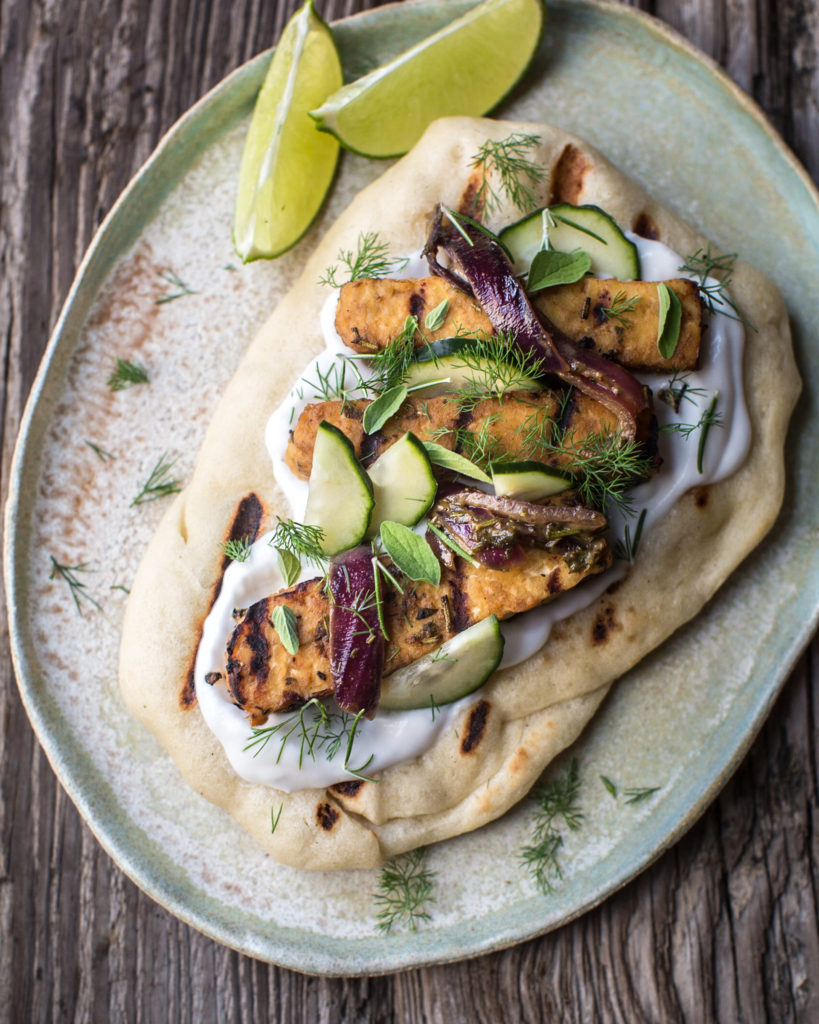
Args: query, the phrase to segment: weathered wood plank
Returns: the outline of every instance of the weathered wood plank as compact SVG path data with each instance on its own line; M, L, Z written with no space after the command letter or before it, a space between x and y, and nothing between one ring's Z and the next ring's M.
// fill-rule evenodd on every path
M817 676L815 643L812 658L803 659L741 769L699 824L652 868L601 907L552 935L479 960L375 979L313 979L241 957L182 925L135 888L103 853L56 782L31 732L11 677L8 656L0 661L0 1002L9 1020L338 1021L620 1021L809 1021L819 1019L819 928L817 924ZM0 318L3 365L1 481L5 493L16 426L45 344L83 252L102 218L166 129L203 92L277 36L296 3L245 0L0 0L0 151L3 205L0 220ZM634 5L656 14L715 57L762 106L816 178L819 174L819 7L810 0L644 0ZM321 7L330 19L378 3L336 0ZM9 649L3 606L0 644Z

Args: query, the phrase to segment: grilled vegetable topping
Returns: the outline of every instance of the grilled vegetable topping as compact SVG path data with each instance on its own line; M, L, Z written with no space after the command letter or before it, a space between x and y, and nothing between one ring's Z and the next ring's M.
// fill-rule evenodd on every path
M380 629L371 549L366 546L359 546L334 557L331 562L329 576L330 603L329 626L330 661L334 699L341 710L352 714L364 713L368 718L373 716L379 699L384 660L384 637Z
M525 351L531 351L541 358L543 371L553 374L594 398L616 414L624 439L631 440L648 427L652 416L652 409L646 389L624 368L572 342L550 325L543 325L536 315L501 245L485 229L439 207L424 252L432 272L443 276L474 295L482 305L495 329L515 336L516 344ZM441 247L450 259L453 267L443 267L436 258Z

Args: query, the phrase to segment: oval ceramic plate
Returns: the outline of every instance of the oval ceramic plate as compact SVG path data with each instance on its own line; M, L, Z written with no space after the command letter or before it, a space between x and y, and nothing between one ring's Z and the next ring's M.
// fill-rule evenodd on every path
M313 875L277 866L224 814L189 790L157 743L121 707L116 680L118 633L128 585L165 502L131 503L163 455L176 460L164 480L188 477L213 406L245 347L326 227L358 188L385 167L348 155L322 219L294 251L280 261L238 267L230 245L233 196L245 122L268 59L263 55L230 76L177 124L115 206L90 248L53 336L26 410L13 470L5 559L15 663L25 705L56 772L105 848L135 881L168 909L205 933L252 956L319 974L375 973L469 956L540 934L583 912L630 879L679 836L704 809L742 757L812 629L817 610L816 450L815 410L803 400L791 435L787 505L772 535L729 581L703 614L622 681L572 752L580 761L585 826L567 836L562 855L564 874L549 897L539 895L516 854L529 835L528 809L523 805L493 825L430 849L428 862L438 881L430 920L417 929L378 933L375 902L377 871ZM659 24L624 7L566 1L552 4L544 41L532 70L499 114L553 122L586 138L716 243L755 264L779 284L791 309L798 355L809 393L817 393L817 328L807 301L819 276L819 207L810 182L752 104L716 69ZM371 11L337 24L337 37L349 77L385 60L471 4L426 0ZM145 364L152 383L113 393L106 386L116 355ZM649 799L632 806L612 799L598 780L603 774L622 787L660 787ZM74 588L57 567L73 567Z

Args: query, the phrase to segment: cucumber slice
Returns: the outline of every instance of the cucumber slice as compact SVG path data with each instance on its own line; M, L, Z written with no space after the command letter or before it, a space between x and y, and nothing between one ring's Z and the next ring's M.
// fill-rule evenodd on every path
M504 640L497 617L492 615L453 637L434 652L419 659L384 678L379 706L385 710L410 710L430 707L432 701L437 705L451 703L471 693L482 685L499 666L503 652Z
M621 281L640 279L640 263L636 246L628 240L612 217L595 205L575 206L568 204L557 204L547 209L553 224L548 221L546 209L541 209L504 229L499 236L514 257L514 268L517 275L526 273L535 254L547 244L553 249L564 252L571 252L579 248L587 252L592 259L591 272L596 277L612 277Z
M410 364L404 379L404 384L420 396L427 397L459 390L465 384L474 380L492 379L494 362L475 354L478 344L475 338L452 338L437 341L419 349L415 360ZM544 385L533 377L529 382L521 381L519 390L539 391Z
M368 471L373 490L375 504L371 515L368 536L376 536L383 522L391 521L410 527L416 524L428 510L434 500L437 484L430 461L422 442L409 431L390 447L376 460Z
M331 556L356 546L366 535L374 503L373 488L369 478L358 462L352 443L339 429L326 421L321 421L317 430L304 524L320 527L324 533L323 550L326 555Z
M534 257L540 250L548 247L548 223L545 217L546 208L541 208L506 227L500 233L499 238L507 248L513 257L513 267L515 275L520 276L528 274L529 268Z
M525 501L536 501L562 492L570 488L575 483L571 476L555 468L539 462L527 461L523 462L500 464L493 467L492 480L496 495L515 498Z

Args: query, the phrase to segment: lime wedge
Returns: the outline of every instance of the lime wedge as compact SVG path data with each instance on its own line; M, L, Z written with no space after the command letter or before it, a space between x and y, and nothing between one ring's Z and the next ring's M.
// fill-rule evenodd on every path
M307 111L324 102L343 82L340 60L330 29L314 12L312 0L308 0L285 27L255 105L242 157L232 240L242 261L275 257L294 245L308 228L319 209L331 183L340 150L337 141L317 132Z
M412 147L435 118L451 115L479 116L489 111L506 95L525 71L539 43L545 12L541 0L487 0L385 65L335 92L324 104L310 112L320 130L336 136L344 147L366 156L383 158L402 154Z

